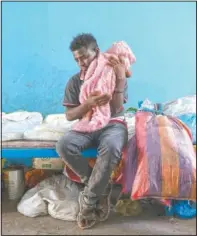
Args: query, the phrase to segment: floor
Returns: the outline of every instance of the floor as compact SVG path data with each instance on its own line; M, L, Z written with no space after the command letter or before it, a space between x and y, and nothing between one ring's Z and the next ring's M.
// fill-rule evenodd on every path
M171 219L164 216L163 211L163 207L156 205L145 204L143 207L143 212L140 216L134 217L125 217L121 216L116 213L112 212L109 219L105 223L100 223L93 228L88 230L81 230L77 227L76 222L70 222L58 220L54 219L49 216L40 217L34 218L29 218L24 216L17 212L16 208L17 202L9 201L3 197L2 202L2 235L196 235L196 219L189 220L185 220Z

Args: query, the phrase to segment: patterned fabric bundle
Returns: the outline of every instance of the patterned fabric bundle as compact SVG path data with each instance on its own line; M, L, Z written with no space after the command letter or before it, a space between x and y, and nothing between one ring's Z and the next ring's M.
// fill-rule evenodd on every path
M189 129L179 120L169 116L159 115L149 112L139 112L136 113L136 135L129 140L127 151L125 152L123 157L124 161L123 180L122 182L123 186L123 192L131 192L131 198L134 200L142 198L176 199L178 200L183 199L196 201L196 155L191 140L192 138Z
M133 62L137 61L133 53L129 47L125 42L121 41L113 44L111 48L105 53L100 53L98 57L91 63L85 75L82 74L80 79L84 81L84 82L81 88L79 99L82 105L93 93L97 92L101 95L106 93L112 96L115 88L116 77L113 68L107 64L109 58L112 54L118 57L119 56L124 62L127 71ZM92 132L101 129L107 125L111 117L110 105L109 103L103 106L93 108L92 112L84 117L73 125L72 129L76 131L83 132Z
M120 162L112 173L111 176L111 180L114 182L112 183L121 184L122 178L122 176L123 162L121 158ZM66 164L64 168L64 173L68 178L74 182L81 183L81 181L79 177L79 176L72 171ZM96 159L94 158L89 158L88 161L90 167L93 168L96 162Z

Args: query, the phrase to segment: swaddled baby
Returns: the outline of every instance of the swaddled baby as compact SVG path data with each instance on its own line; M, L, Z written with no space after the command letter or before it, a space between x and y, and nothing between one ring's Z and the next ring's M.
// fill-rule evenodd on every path
M112 67L108 65L109 58L112 54L120 58L124 64L126 69L126 75L130 75L129 71L130 67L136 60L135 56L128 45L125 42L121 41L113 44L111 48L104 53L99 53L98 57L92 61L85 75L85 76L81 79L85 81L81 87L79 98L80 103L83 104L87 99L92 94L96 91L101 95L106 93L111 95L113 95L116 83L116 76L114 71ZM92 109L90 113L74 124L72 129L80 132L92 132L103 128L109 123L111 116L110 103L103 106L98 106Z

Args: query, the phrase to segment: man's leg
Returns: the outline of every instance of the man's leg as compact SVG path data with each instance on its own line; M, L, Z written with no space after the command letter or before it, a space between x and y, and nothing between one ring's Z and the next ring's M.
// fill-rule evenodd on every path
M92 169L88 164L88 163L87 159L83 158L81 154L81 151L89 147L93 144L93 134L74 132L76 131L70 131L57 142L56 147L57 152L65 162L68 166L70 168L79 176L82 182L86 185L87 185ZM77 220L79 227L83 229L92 227L97 221L97 217L95 209L96 209L96 205L94 204L89 204L83 203L85 204L80 204L80 212L78 216L79 220ZM84 201L81 198L81 193L79 197L79 202L80 202Z
M88 165L88 161L87 159L82 157L81 152L83 150L91 146L93 142L93 139L91 134L86 134L73 131L70 131L62 137L60 139L57 143L56 146L56 150L59 155L65 162L68 166L72 170L78 175L83 183L87 184L90 175L92 170L90 166Z
M110 179L112 172L117 165L121 157L122 152L123 148L127 143L128 138L128 134L126 126L120 123L112 123L97 133L97 137L98 145L98 154L96 162L88 182L88 184L85 188L83 193L83 197L87 203L93 204L97 202L101 199L103 194L107 196L110 191L108 188ZM108 218L109 213L110 209L110 205L109 198L106 198L107 202L105 200L102 207L100 204L100 208L104 207L103 208L103 214L100 214L100 220L104 220Z

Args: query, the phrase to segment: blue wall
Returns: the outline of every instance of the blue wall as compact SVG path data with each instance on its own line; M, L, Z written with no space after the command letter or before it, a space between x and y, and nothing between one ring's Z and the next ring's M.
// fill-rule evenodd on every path
M182 2L170 3L154 3L126 2L122 3L108 2L71 3L63 2L3 2L2 13L2 81L2 89L3 95L2 99L3 111L8 112L20 109L25 109L31 111L39 111L45 114L63 112L62 101L65 85L68 80L78 69L68 48L72 37L81 32L90 32L95 35L102 50L106 50L115 40L125 40L130 44L137 58L137 62L133 67L133 76L129 81L129 100L127 106L136 106L138 101L148 98L156 102L160 102L173 99L182 96L196 93L196 7L194 2L186 3Z

